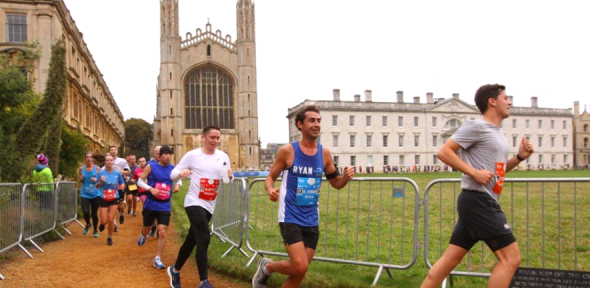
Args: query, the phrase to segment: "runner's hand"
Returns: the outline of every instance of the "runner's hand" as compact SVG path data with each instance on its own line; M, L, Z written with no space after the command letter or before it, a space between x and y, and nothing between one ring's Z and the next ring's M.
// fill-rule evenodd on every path
M274 188L273 188L269 191L271 192L267 191L267 195L268 194L270 200L273 202L276 202L278 200L279 196L279 190Z
M91 177L91 181L94 182L96 182L97 178L96 180L96 177Z
M176 184L174 188L173 193L179 192L180 186L179 184Z
M189 169L185 169L180 172L181 179L182 178L189 178L192 173Z
M101 176L100 181L101 182L105 182L106 180L105 176Z
M531 156L534 152L534 150L533 146L528 139L527 141L525 136L523 136L520 145L519 149L519 153L518 155L523 158L526 159Z
M80 174L80 181L83 181L84 179L84 175L82 174Z
M354 170L353 168L349 166L345 166L343 170L343 175L345 179L349 180L353 178L354 176Z
M472 175L469 176L474 179L477 182L481 184L486 184L490 181L491 181L494 175L495 174L491 172L488 170L485 169L481 170L475 170Z
M155 196L159 195L160 194L160 190L156 188L150 188L149 191Z

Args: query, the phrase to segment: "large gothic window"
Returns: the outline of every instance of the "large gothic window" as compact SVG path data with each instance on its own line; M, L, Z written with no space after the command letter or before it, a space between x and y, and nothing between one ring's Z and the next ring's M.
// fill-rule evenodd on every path
M207 126L212 125L218 126L222 129L234 129L234 112L233 85L231 77L218 68L211 66L205 66L194 70L186 77L184 90L185 94L185 129L202 129Z

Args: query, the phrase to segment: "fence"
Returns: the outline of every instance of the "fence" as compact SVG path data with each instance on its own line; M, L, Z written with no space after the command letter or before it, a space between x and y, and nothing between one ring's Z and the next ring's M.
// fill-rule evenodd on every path
M21 213L22 191L21 184L13 183L7 183L3 184L0 184L0 253L8 250L20 244L22 237ZM5 279L0 273L0 279Z
M579 233L579 228L590 226L590 195L586 192L590 191L590 178L507 179L507 177L499 202L517 239L521 251L522 267L557 269L566 270L590 270L590 263L586 260L581 264L579 258L590 259L590 248L589 234L585 228ZM457 220L456 202L460 192L460 179L439 179L429 183L424 193L424 258L428 267L441 256L448 244L453 227ZM450 280L455 276L489 277L497 259L482 241L468 253L461 264L451 273Z
M406 178L355 178L349 182L345 188L338 190L331 187L327 181L321 186L319 207L320 215L320 242L316 250L314 260L378 267L373 286L377 282L384 268L392 278L390 269L406 269L412 266L417 257L418 222L419 202L418 186L413 180ZM246 235L248 249L254 253L247 265L251 264L257 255L270 255L287 257L278 225L278 202L270 202L264 187L264 179L255 179L250 183L248 191L249 207L248 229Z
M233 246L223 254L222 258L234 249L238 249L243 254L247 257L249 257L242 248L242 241L244 237L245 224L247 220L247 215L246 211L247 205L246 199L247 179L243 178L236 178L229 184L221 183L216 202L215 214L213 214L211 228L212 233L221 239L222 241L230 243Z
M59 182L56 186L57 196L57 216L56 221L60 221L59 223L62 227L68 234L73 235L65 226L70 223L75 221L82 227L86 227L77 220L78 204L78 198L76 182Z
M40 252L44 252L33 240L33 239L42 235L55 229L56 223L57 206L55 204L54 183L29 184L24 185L23 192L24 205L23 212L24 222L23 237L23 241L28 241L37 248ZM58 235L63 239L64 236Z

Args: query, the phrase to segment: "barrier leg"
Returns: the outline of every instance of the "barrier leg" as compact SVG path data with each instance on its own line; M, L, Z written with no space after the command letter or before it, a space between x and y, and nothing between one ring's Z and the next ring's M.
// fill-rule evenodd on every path
M65 238L58 232L56 232L58 231L54 229L53 231L63 240L65 240Z
M223 258L232 251L232 250L236 247L232 245L221 257L222 258Z
M378 270L374 280L371 286L375 286L377 283L384 267L381 265Z
M0 275L0 280L4 280L5 279L3 275L1 273Z
M448 287L447 286L448 277L446 278L445 278L443 282L441 287L444 288Z
M386 272L388 273L389 277L393 279L393 276L390 269L389 268L385 268Z
M70 235L72 235L72 234L63 224L62 227L66 232L67 233Z
M249 267L251 264L255 259L258 254L258 252L255 252L251 259L249 261L246 265L246 267Z
M76 222L83 228L86 226L84 225L79 221L76 219L75 222Z
M237 249L246 257L249 257L247 253L241 248Z
M32 239L28 241L32 242L30 243L33 244L41 253L45 253L44 252Z
M449 280L451 288L452 287L454 287L454 279L453 275L449 275Z
M20 244L17 245L32 259L34 258L26 248Z

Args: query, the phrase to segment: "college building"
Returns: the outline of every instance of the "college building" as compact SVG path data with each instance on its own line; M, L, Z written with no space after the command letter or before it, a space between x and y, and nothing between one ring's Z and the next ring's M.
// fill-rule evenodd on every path
M36 69L28 75L29 79L34 80L33 87L34 91L42 95L44 91L48 76L52 45L59 39L63 37L66 44L66 52L67 86L63 109L63 116L69 128L74 129L80 128L90 143L88 149L94 152L104 152L104 148L111 145L120 146L124 139L124 118L108 88L84 40L63 0L5 0L0 2L0 32L0 53L10 53L24 50L27 42L38 42L41 49L41 54L35 65Z
M300 140L300 134L295 125L295 115L301 107L312 104L320 108L322 120L322 133L318 140L322 145L330 150L338 166L353 166L366 172L368 168L379 174L389 167L396 166L403 170L411 167L440 169L444 164L436 157L439 149L463 123L483 117L477 107L460 99L459 94L454 94L449 98L435 98L433 93L426 93L426 101L421 101L420 97L414 97L412 102L405 102L403 92L398 90L395 102L372 102L372 91L366 90L363 102L360 95L354 95L352 101L341 101L339 89L334 89L332 101L320 100L307 100L289 109L287 117L289 121L289 142ZM537 97L531 97L531 105L527 107L510 107L510 117L504 120L501 128L509 145L510 156L517 154L519 145L523 136L530 140L535 148L535 153L517 168L522 169L570 169L574 163L573 117L572 109L539 108Z

